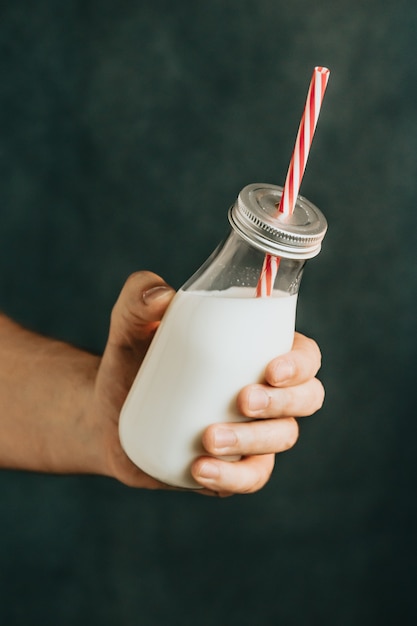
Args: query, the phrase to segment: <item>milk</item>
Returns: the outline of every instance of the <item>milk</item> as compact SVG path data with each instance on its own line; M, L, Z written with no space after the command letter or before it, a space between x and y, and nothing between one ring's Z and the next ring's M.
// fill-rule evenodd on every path
M204 452L201 442L202 433L211 423L238 421L244 419L235 408L236 394L247 384L262 381L266 364L273 358L291 349L294 331L297 295L288 295L282 292L274 292L273 297L255 298L253 288L232 287L224 291L179 291L170 306L153 340L124 405L120 419L120 436L122 447L133 462L145 472L165 483L186 488L198 488L190 473L191 462Z

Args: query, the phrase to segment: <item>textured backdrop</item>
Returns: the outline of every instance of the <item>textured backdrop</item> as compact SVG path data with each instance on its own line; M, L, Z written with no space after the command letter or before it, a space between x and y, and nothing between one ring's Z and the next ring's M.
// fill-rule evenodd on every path
M178 288L200 264L227 231L226 210L242 187L251 182L283 183L313 65L327 65L333 70L301 192L324 211L330 224L322 254L306 268L299 303L298 328L316 338L323 351L322 379L328 392L325 406L318 415L301 423L301 438L295 449L279 457L271 483L259 494L217 501L190 494L150 493L131 490L111 480L91 477L56 477L7 472L0 473L0 623L5 625L190 626L271 626L378 626L415 624L416 427L415 391L417 276L416 268L417 116L417 6L414 0L323 0L315 3L256 0L169 1L99 0L4 0L0 12L0 307L29 327L99 352L104 345L111 306L130 271L151 268Z

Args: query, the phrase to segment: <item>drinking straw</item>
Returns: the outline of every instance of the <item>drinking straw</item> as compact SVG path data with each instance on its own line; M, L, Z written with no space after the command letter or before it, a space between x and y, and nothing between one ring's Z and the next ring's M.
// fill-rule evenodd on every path
M281 198L277 211L289 216L293 213L312 142L330 72L326 67L315 67L311 79L304 109L301 119ZM274 282L279 265L280 258L266 254L263 266L256 290L256 297L271 296Z

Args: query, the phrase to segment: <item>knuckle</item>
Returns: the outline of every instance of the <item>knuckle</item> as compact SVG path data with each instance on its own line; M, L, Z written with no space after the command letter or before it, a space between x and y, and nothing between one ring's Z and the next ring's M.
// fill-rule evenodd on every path
M284 442L284 449L287 450L293 447L297 443L299 436L299 426L297 420L294 418L289 418L286 423L286 426Z
M315 367L317 371L320 369L322 362L322 354L317 342L313 339L309 337L307 343L309 347L309 349L314 358Z
M126 280L125 283L126 286L131 286L133 283L136 287L137 282L144 283L152 282L156 280L160 280L160 277L156 274L150 271L146 270L139 270L141 271L136 271L130 274Z
M234 471L230 473L225 473L225 481L222 490L229 493L242 494L242 495L255 493L263 488L270 478L274 467L275 455L272 453L266 454L253 455L235 464L233 462L231 465Z
M314 404L313 402L314 411L317 411L321 409L324 403L325 397L325 390L323 385L319 379L315 378L313 382L314 384Z
M254 493L261 490L265 486L269 480L272 474L274 463L275 456L273 453L269 455L264 455L262 459L262 463L259 464L258 471L256 477L247 491L247 493Z
M304 354L304 358L306 358L310 364L310 367L315 369L316 373L320 369L322 360L321 350L317 342L312 338L302 334L296 333L297 340L296 345Z
M325 389L321 381L317 379L317 380L319 387L319 404L318 409L321 409L323 406L325 399Z
M316 340L310 337L308 337L308 341L312 350L316 352L319 355L321 355L321 352L317 342L316 341Z

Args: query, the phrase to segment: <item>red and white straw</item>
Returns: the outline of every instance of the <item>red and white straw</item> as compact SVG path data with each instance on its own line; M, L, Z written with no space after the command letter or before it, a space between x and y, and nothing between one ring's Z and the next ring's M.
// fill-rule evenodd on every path
M300 123L296 140L278 210L282 213L289 215L293 212L296 202L317 123L330 72L327 68L319 67L315 67L313 73L308 92L304 110Z
M300 123L281 198L277 211L289 216L293 213L307 161L329 77L330 71L324 67L314 67L304 109ZM280 259L267 254L265 259L256 291L256 297L271 296Z

